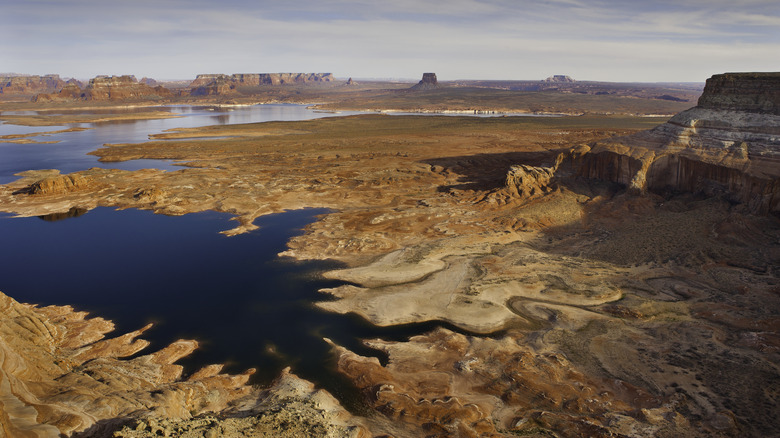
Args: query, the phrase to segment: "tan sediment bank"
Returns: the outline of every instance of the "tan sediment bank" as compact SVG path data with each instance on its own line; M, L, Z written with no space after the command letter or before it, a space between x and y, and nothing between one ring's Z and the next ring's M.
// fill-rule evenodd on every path
M780 344L775 260L780 259L780 226L775 218L746 215L723 201L687 195L633 197L608 184L582 180L564 172L555 183L532 182L528 191L506 186L507 173L512 165L553 166L559 154L579 144L649 128L661 120L624 117L530 118L416 117L371 115L310 121L212 127L181 133L226 138L109 146L94 152L107 162L151 157L179 160L188 167L174 172L93 169L65 176L52 172L26 172L16 182L0 187L1 210L29 216L99 206L152 209L162 214L180 214L211 209L235 214L239 224L230 233L249 231L256 216L303 207L326 207L334 210L291 241L285 255L301 259L332 258L347 262L350 268L325 274L354 284L328 291L339 299L318 304L328 310L357 313L379 326L437 320L481 337L443 328L402 342L368 341L390 355L386 365L336 346L340 369L364 391L367 403L395 424L395 436L548 436L697 436L759 434L774 428L776 404L772 390L780 381L777 370ZM151 415L189 421L189 416L164 412ZM90 413L96 421L115 417L114 412ZM357 422L373 432L387 434L389 429ZM9 392L22 401L18 388Z

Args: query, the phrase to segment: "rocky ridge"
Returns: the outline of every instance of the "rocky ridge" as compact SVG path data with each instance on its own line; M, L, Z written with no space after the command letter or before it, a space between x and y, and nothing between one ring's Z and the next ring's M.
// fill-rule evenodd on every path
M113 328L113 324L101 318L92 318L67 306L38 307L19 303L0 292L0 436L42 438L66 436L107 436L130 422L134 427L119 436L175 436L185 427L194 428L193 423L209 425L208 415L217 416L227 423L251 423L254 432L265 430L269 436L289 436L276 434L285 423L297 422L297 430L325 437L364 437L364 430L332 397L286 371L269 388L263 389L245 385L254 369L238 375L221 374L222 365L210 365L185 377L181 366L174 363L199 347L196 341L180 340L156 352L127 359L143 350L150 343L138 337L152 325L112 338L105 337Z
M32 100L36 102L71 100L96 101L152 100L159 100L172 97L174 93L162 86L151 86L147 84L148 80L140 83L133 75L124 75L120 76L98 76L89 80L88 84L82 89L75 84L70 84L63 87L57 92L48 94L44 93L36 95Z
M592 144L587 152L582 155L578 173L584 177L617 182L638 193L666 191L700 192L709 195L723 195L736 202L742 203L749 211L761 214L780 213L780 73L727 73L714 76L708 80L697 106L674 116L668 122L653 129L626 137L613 138Z
M234 74L230 75L220 74L199 74L196 78L190 85L190 94L193 96L216 95L228 94L236 91L237 88L243 86L280 85L314 83L331 82L335 79L332 73L252 73L250 74Z
M32 94L46 92L50 92L61 89L67 84L78 83L78 81L73 80L65 81L61 79L59 75L54 74L40 76L36 75L26 76L0 76L0 94Z

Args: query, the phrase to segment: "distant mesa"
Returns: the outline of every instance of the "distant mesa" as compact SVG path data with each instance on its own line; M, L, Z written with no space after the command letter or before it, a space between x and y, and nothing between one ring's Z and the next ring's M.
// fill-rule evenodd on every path
M409 89L419 91L437 89L441 87L438 83L437 78L435 73L423 73L422 80Z
M17 95L32 94L55 91L60 89L73 80L67 82L61 79L59 75L54 74L40 76L36 75L0 76L0 94Z
M154 87L160 85L155 79L145 77L140 80L139 79L139 83Z
M780 215L780 104L780 72L774 73L728 73L716 75L708 79L697 106L677 114L667 122L653 129L625 137L616 137L593 143L582 157L577 173L581 176L621 183L636 193L674 191L701 193L711 196L723 196L731 201L743 204L749 212Z
M282 85L316 83L330 82L334 81L334 77L332 73L250 73L246 74L234 74L230 75L222 74L199 74L196 78L190 85L190 94L193 96L220 95L237 93L239 87L247 87L269 85Z
M571 83L575 82L575 80L569 76L565 75L553 75L543 80L542 82L553 83Z
M66 83L58 92L37 94L32 100L36 102L72 100L97 101L144 100L158 100L172 97L174 93L164 87L158 85L153 87L147 84L150 80L145 78L145 82L139 82L133 75L111 76L101 75L89 80L88 84L83 89L78 81Z

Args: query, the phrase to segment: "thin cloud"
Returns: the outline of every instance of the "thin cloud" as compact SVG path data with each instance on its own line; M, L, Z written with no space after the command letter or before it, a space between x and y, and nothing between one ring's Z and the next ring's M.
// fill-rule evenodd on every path
M4 69L31 73L56 72L85 78L109 70L158 77L190 77L203 72L327 70L346 76L373 77L417 77L422 70L440 69L439 78L540 78L556 72L601 80L703 80L702 73L719 68L777 70L776 53L780 53L780 4L775 1L747 0L735 4L725 0L656 1L578 0L522 1L510 0L456 0L448 1L400 0L392 2L329 0L295 2L176 0L109 2L93 0L29 0L8 4L0 18L0 39L14 43L0 46Z

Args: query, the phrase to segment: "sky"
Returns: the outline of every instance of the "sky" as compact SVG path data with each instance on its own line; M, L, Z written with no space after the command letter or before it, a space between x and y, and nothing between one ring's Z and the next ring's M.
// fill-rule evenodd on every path
M201 73L331 72L337 77L419 79L423 72L436 72L439 80L473 79L534 80L560 73L581 80L628 82L702 82L713 74L737 71L780 71L780 0L294 0L0 0L0 73L52 74L85 79L101 74L127 74L158 79L190 79Z

